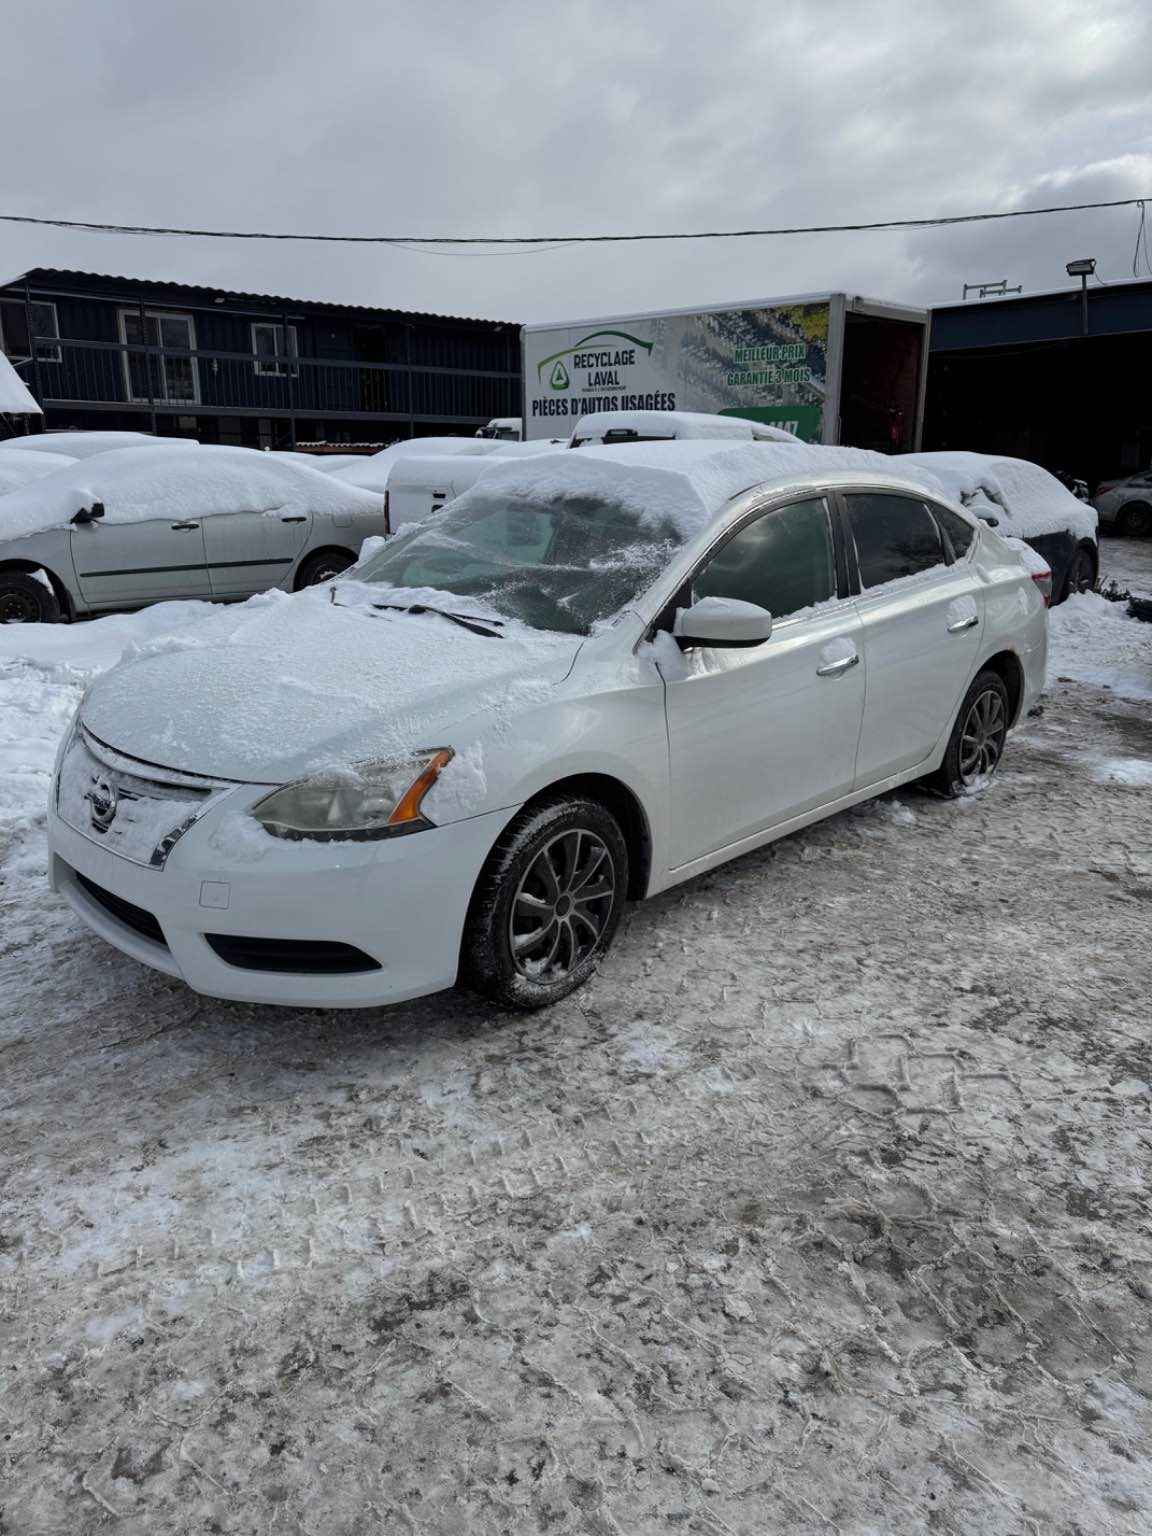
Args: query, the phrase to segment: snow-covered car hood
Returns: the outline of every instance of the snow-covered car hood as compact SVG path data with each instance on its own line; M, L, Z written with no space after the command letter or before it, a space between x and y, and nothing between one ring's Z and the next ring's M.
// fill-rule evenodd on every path
M436 615L374 610L370 602L402 601L395 589L354 584L336 590L336 605L325 588L294 595L272 594L239 610L226 611L176 636L142 646L94 684L82 704L81 721L102 742L134 758L177 769L246 782L286 782L330 766L403 755L423 748L463 744L501 727L520 710L538 705L569 672L582 641L579 636L549 635L510 624L500 639L476 634ZM441 598L457 612L476 612L465 598Z

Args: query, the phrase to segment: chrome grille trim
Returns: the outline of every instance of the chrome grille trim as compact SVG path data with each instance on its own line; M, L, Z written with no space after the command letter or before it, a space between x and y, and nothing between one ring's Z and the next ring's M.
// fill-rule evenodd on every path
M227 788L236 788L239 781L216 778L184 771L172 770L120 752L103 742L81 723L79 729L85 745L91 754L106 767L152 784L204 794Z

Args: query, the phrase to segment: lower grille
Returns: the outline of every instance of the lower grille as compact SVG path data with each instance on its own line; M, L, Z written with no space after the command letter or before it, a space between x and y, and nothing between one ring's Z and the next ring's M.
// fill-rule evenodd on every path
M362 973L380 969L380 964L358 948L339 942L263 938L216 934L204 934L205 939L214 952L229 965L257 971L314 975L333 975Z
M104 889L73 869L73 876L80 887L112 917L139 935L163 947L167 947L163 930L153 914Z

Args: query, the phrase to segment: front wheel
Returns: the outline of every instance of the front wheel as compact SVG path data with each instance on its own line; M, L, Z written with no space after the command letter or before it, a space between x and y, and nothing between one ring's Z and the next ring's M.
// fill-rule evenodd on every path
M581 797L561 797L526 810L511 823L488 858L472 899L463 940L460 981L465 986L506 1007L528 1011L551 1005L577 989L593 974L611 944L620 920L628 885L628 849L617 821L600 803Z
M1004 750L1009 722L1010 704L1007 688L998 673L983 670L974 679L959 710L940 768L924 781L927 786L948 798L957 798L981 786L995 772Z
M297 577L296 586L298 590L325 582L347 570L355 563L354 557L347 552L335 550L318 552L302 562Z
M0 624L29 623L57 623L61 617L61 610L57 597L49 585L35 576L24 571L8 571L0 574Z

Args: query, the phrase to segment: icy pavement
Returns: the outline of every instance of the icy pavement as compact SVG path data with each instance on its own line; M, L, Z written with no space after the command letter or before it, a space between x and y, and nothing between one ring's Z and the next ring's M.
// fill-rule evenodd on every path
M33 804L52 742L81 683L73 650L0 668L9 861L0 955L0 1528L15 1535L215 1532L265 1536L736 1533L1142 1536L1152 1525L1152 1263L1149 913L1152 909L1152 722L1147 704L1116 689L1054 681L1043 715L1016 735L993 787L957 805L906 792L840 816L632 910L608 962L589 989L543 1016L505 1018L451 994L371 1015L272 1010L203 1000L89 937L41 886L42 833ZM158 612L74 631L115 653Z

